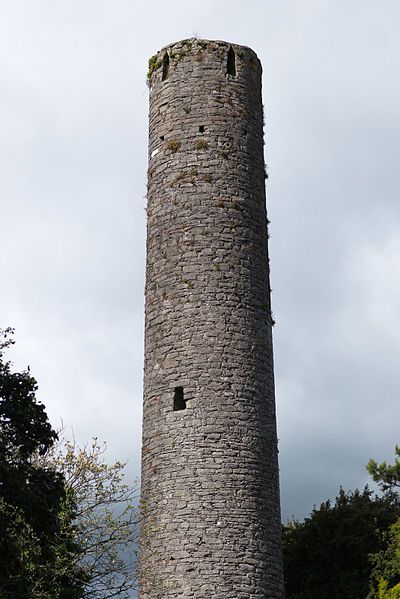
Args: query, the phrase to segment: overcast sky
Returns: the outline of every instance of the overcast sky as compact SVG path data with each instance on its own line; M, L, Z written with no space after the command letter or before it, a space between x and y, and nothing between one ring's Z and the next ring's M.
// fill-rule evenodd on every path
M400 206L399 202L400 94L400 3L396 0L224 0L135 2L130 0L0 0L0 134L1 262L0 327L15 326L17 343L11 356L17 368L31 367L53 425L73 426L77 438L82 442L95 436L108 441L110 459L129 460L130 477L139 471L143 336L143 309L148 91L146 85L147 59L165 44L192 36L229 41L253 47L263 63L263 94L266 111L266 159L269 169L268 194L273 312L277 322L274 335L283 518L307 515L315 504L335 495L341 484L347 489L363 486L368 479L364 466L370 457L389 460L399 436L400 320Z

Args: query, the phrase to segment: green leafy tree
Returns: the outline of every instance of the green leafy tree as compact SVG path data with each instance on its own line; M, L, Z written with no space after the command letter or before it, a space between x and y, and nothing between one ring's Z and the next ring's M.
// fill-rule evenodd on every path
M285 599L319 599L327 597L331 599L365 599L369 591L369 584L372 567L368 555L379 552L384 546L382 535L399 517L399 505L396 497L392 495L377 497L366 487L363 491L346 492L341 488L334 504L328 501L313 510L309 517L302 522L292 521L283 528L283 548L285 579Z
M394 464L389 464L385 461L379 464L373 459L370 459L367 465L367 469L374 481L378 483L383 492L390 491L396 492L397 489L400 489L400 447L396 445L395 450L395 459Z
M4 352L13 342L13 329L0 330L0 599L78 599L82 596L84 573L75 562L75 556L78 548L72 534L72 522L75 516L75 504L66 491L64 476L51 465L37 464L36 456L42 456L51 449L57 437L48 420L43 405L36 400L37 383L28 370L13 373L10 362L4 360Z
M378 553L371 556L371 561L374 567L371 577L371 590L369 598L386 599L400 599L400 519L398 519L389 529L385 536L385 540L387 540L387 547Z
M11 363L3 360L3 351L13 344L12 329L0 330L0 599L93 599L130 598L137 582L137 532L138 512L137 508L138 488L124 483L124 463L118 462L109 465L105 460L106 445L94 440L83 448L55 432L48 421L44 406L36 400L37 383L28 370L20 373L12 372Z
M369 557L374 568L371 575L371 587L369 599L400 599L400 517L395 523L390 526L388 530L384 532L382 536L386 546ZM371 459L367 465L367 469L375 482L377 482L381 489L388 494L398 495L400 487L400 449L397 445L395 448L395 460L393 464L389 464L385 462L378 464L375 460Z
M37 457L39 464L56 469L62 474L67 492L74 500L76 506L74 522L74 541L79 550L75 556L75 563L85 570L87 582L84 586L82 597L89 599L131 598L137 583L137 561L138 509L138 486L124 483L124 463L116 462L110 465L105 460L106 445L95 438L90 444L80 448L74 440L69 440L64 437L56 444L50 447L46 453Z

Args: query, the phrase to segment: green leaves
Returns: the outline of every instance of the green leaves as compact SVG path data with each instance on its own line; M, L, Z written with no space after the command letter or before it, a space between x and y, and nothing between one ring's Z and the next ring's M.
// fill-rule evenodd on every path
M388 598L395 597L400 597L400 517L389 529L385 535L386 547L379 552L371 556L371 562L374 566L371 577L371 590L370 597Z
M378 483L382 491L393 490L400 487L400 447L396 445L395 450L395 459L394 464L390 465L385 461L379 464L373 459L370 460L367 465L367 469L374 481Z
M37 383L28 370L19 373L12 371L11 363L3 361L3 352L12 345L12 328L0 332L0 599L93 599L130 598L136 584L138 511L133 506L138 504L138 489L124 483L124 464L119 462L109 465L105 459L106 446L96 440L80 449L74 440L59 439L48 421L44 407L36 399Z
M327 501L313 511L302 523L294 522L284 528L283 549L286 583L286 599L318 599L325 597L336 599L364 599L368 593L371 570L369 555L380 550L383 546L382 533L395 522L400 513L399 504L391 497L376 497L367 487L362 491L346 492L341 488L334 504Z
M332 599L400 599L400 499L398 492L400 485L400 448L396 446L394 464L383 463L379 464L374 460L370 460L367 467L368 471L384 492L383 496L376 496L366 486L363 491L346 492L341 488L334 504L328 501L313 510L309 517L302 522L291 521L283 529L283 549L285 573L285 599L317 599L328 597Z
M382 535L383 546L380 550L370 556L370 561L373 566L371 577L371 589L367 599L400 599L400 517ZM400 448L396 444L395 451L395 459L394 464L388 464L386 461L379 464L374 460L370 460L367 466L367 470L371 475L374 481L378 483L382 490L394 497L398 497L397 493L400 486Z
M84 586L83 597L93 599L106 599L114 597L121 599L130 598L137 582L137 563L138 511L138 485L131 486L124 483L124 474L125 464L118 461L112 464L106 463L106 444L99 442L97 438L83 447L79 447L74 440L62 438L43 456L38 456L39 463L54 468L63 475L67 495L74 506L74 540L79 549L78 562L84 571L88 581Z
M57 436L51 427L43 406L36 399L37 383L28 370L20 373L12 371L10 362L3 361L3 353L12 343L12 328L0 332L0 596L5 599L51 599L79 599L82 595L81 568L74 565L73 556L77 548L71 538L71 522L74 516L73 510L65 513L63 527L60 520L65 498L65 488L62 474L52 467L36 462L36 456L43 456L52 446Z

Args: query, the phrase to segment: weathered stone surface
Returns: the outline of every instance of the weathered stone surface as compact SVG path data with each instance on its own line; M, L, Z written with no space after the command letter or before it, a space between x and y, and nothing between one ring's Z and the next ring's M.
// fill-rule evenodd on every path
M277 452L263 152L263 112L261 98L261 64L251 49L227 43L192 39L173 44L159 51L150 80L150 107L144 397L142 470L142 495L144 514L141 536L141 599L279 599L283 597Z

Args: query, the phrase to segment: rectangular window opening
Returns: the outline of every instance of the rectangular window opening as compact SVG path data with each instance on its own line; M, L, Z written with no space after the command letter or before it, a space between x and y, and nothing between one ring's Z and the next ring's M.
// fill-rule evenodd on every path
M233 46L230 46L227 57L227 74L231 76L236 76L236 62L235 53L232 47Z
M184 398L184 391L182 386L179 386L174 388L174 397L173 410L175 411L182 410L186 409L186 402Z

